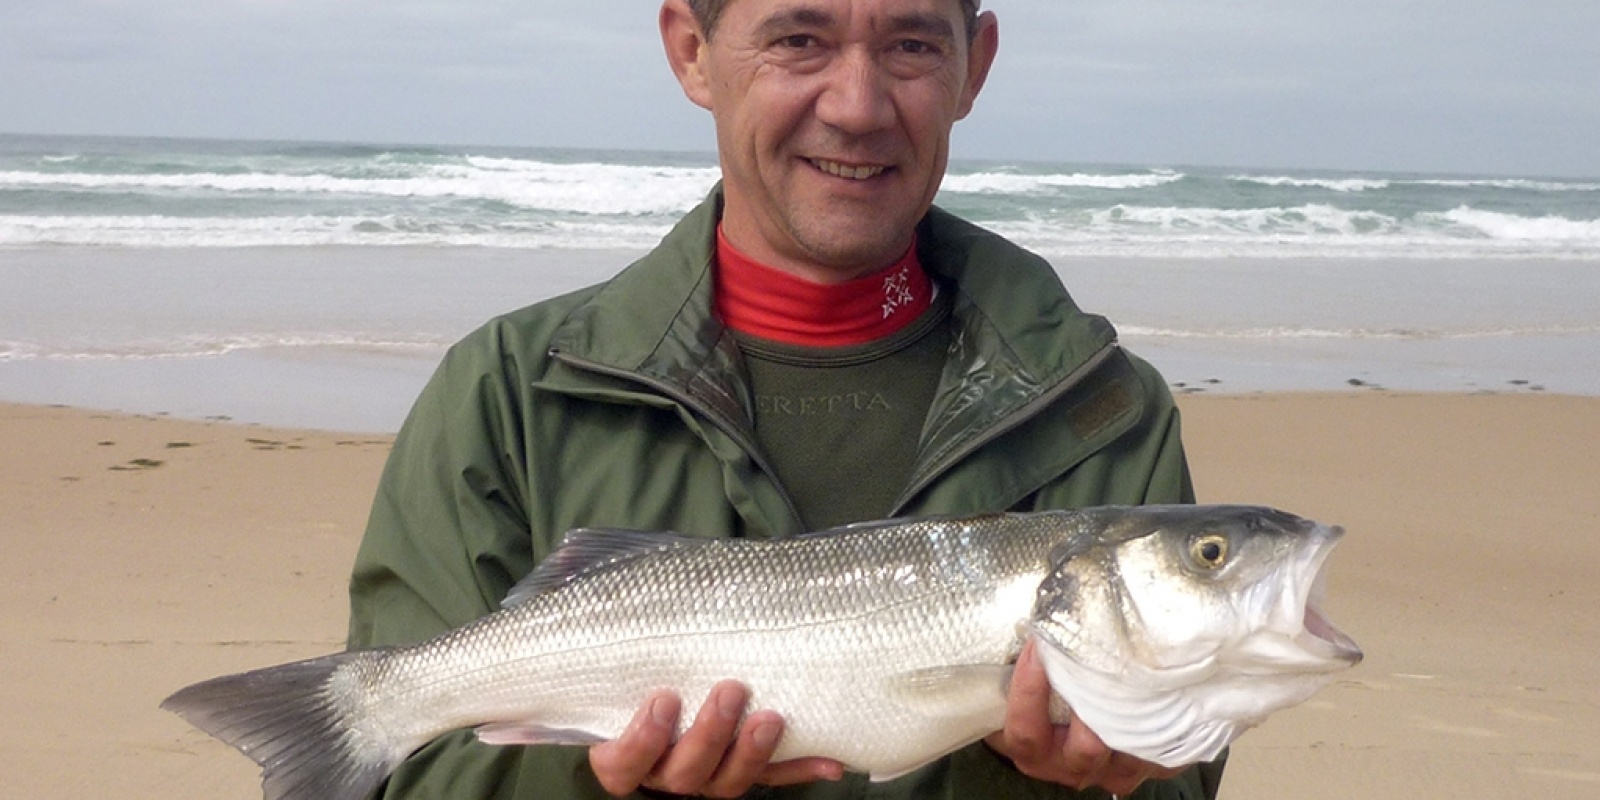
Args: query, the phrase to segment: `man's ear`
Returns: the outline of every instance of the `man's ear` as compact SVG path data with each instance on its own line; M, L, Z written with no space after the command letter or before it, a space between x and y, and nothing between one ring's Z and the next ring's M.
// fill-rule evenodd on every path
M688 99L697 105L707 109L711 109L711 93L703 62L706 55L707 43L706 37L686 0L665 0L659 13L659 26L667 60Z
M992 10L981 13L976 22L976 33L969 48L966 83L959 109L958 119L965 118L970 112L977 97L984 85L997 53L999 43L998 22Z

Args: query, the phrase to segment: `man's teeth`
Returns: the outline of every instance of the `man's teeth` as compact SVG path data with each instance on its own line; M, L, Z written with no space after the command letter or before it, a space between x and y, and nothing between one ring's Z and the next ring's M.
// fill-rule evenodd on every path
M882 166L867 166L853 167L835 162L818 159L812 159L813 165L825 172L835 176L852 180L864 180L878 176L887 169Z

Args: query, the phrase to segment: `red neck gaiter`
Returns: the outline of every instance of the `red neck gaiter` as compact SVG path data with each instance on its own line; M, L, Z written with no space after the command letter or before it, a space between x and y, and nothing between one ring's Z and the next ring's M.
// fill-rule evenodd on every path
M830 347L864 344L895 333L915 321L932 303L933 285L917 258L915 244L896 263L876 273L840 284L818 284L761 264L740 253L727 240L718 225L715 279L715 310L723 322L736 331L761 338L799 346Z

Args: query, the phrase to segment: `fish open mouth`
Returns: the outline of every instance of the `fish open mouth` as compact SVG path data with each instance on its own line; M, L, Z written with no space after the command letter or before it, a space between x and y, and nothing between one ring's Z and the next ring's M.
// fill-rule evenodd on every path
M1340 668L1358 663L1364 657L1360 647L1346 634L1335 626L1322 611L1321 605L1325 598L1329 556L1343 533L1343 529L1336 526L1319 526L1319 543L1311 555L1307 569L1313 577L1304 596L1299 599L1299 606L1304 609L1301 624L1301 632L1294 637L1297 644L1311 654L1333 662Z

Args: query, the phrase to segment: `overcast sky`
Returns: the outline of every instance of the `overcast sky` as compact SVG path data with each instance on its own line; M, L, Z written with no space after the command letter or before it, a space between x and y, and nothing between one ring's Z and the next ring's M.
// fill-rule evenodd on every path
M1600 0L987 0L1000 17L1002 46L995 70L973 116L956 129L956 157L1144 164L1319 168L1600 177ZM709 151L710 118L684 100L666 69L655 30L656 0L0 0L0 132L286 139Z

